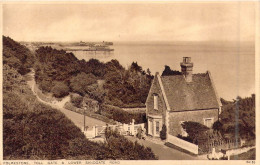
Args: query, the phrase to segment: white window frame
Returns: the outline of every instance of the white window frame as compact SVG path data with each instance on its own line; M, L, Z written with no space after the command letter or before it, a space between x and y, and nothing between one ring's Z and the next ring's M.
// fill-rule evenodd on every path
M158 110L158 106L159 108L158 103L158 94L155 94L153 95L154 99L154 109L157 110Z
M214 118L204 118L204 125L210 128L212 128L214 122ZM206 125L206 120L211 120L211 126Z

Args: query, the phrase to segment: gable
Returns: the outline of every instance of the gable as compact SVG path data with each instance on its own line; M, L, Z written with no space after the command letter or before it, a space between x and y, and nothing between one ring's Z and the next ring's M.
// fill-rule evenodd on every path
M159 79L161 77L156 76L158 75L156 74L151 85L151 86L146 102L146 108L148 112L146 113L153 114L162 114L162 113L166 108L167 110L167 106L166 106L163 93L161 89ZM154 95L158 97L158 110L155 110L154 107Z

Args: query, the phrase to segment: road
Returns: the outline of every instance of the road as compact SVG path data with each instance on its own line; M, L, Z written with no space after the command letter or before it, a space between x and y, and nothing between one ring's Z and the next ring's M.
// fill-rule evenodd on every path
M162 143L156 143L148 139L146 140L141 140L134 137L128 136L127 135L127 139L128 139L134 142L135 141L137 140L139 144L141 144L145 146L146 147L150 147L155 154L159 157L159 160L197 160L206 159L204 158L190 155L180 151L166 146Z
M70 97L68 96L64 98L60 101L51 102L47 102L43 100L39 97L35 91L36 90L38 89L34 78L34 71L33 71L26 76L28 76L27 79L28 79L27 83L30 87L35 95L38 99L39 101L61 111L61 112L65 114L65 116L69 118L73 123L81 129L84 127L84 116L81 114L68 110L64 108L63 107L66 102L70 100ZM86 126L88 126L90 130L93 126L97 125L100 126L105 126L106 124L105 122L86 116L85 116ZM29 77L31 78L28 78Z

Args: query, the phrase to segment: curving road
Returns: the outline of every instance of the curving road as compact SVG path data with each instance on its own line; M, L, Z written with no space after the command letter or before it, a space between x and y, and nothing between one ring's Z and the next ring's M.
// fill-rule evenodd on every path
M28 80L27 83L30 87L34 94L38 99L41 102L61 111L63 113L77 126L81 129L83 128L84 124L84 116L81 114L68 110L64 108L63 107L66 102L70 100L70 97L68 96L64 98L60 101L48 102L45 101L40 98L35 90L39 90L37 87L34 77L34 70L27 75ZM91 129L92 127L96 125L101 126L105 126L106 124L105 122L86 116L85 116L86 126L87 126Z

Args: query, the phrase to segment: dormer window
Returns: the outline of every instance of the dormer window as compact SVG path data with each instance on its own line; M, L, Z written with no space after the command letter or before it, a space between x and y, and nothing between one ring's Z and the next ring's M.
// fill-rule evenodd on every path
M158 94L154 94L154 109L157 110L158 110Z

